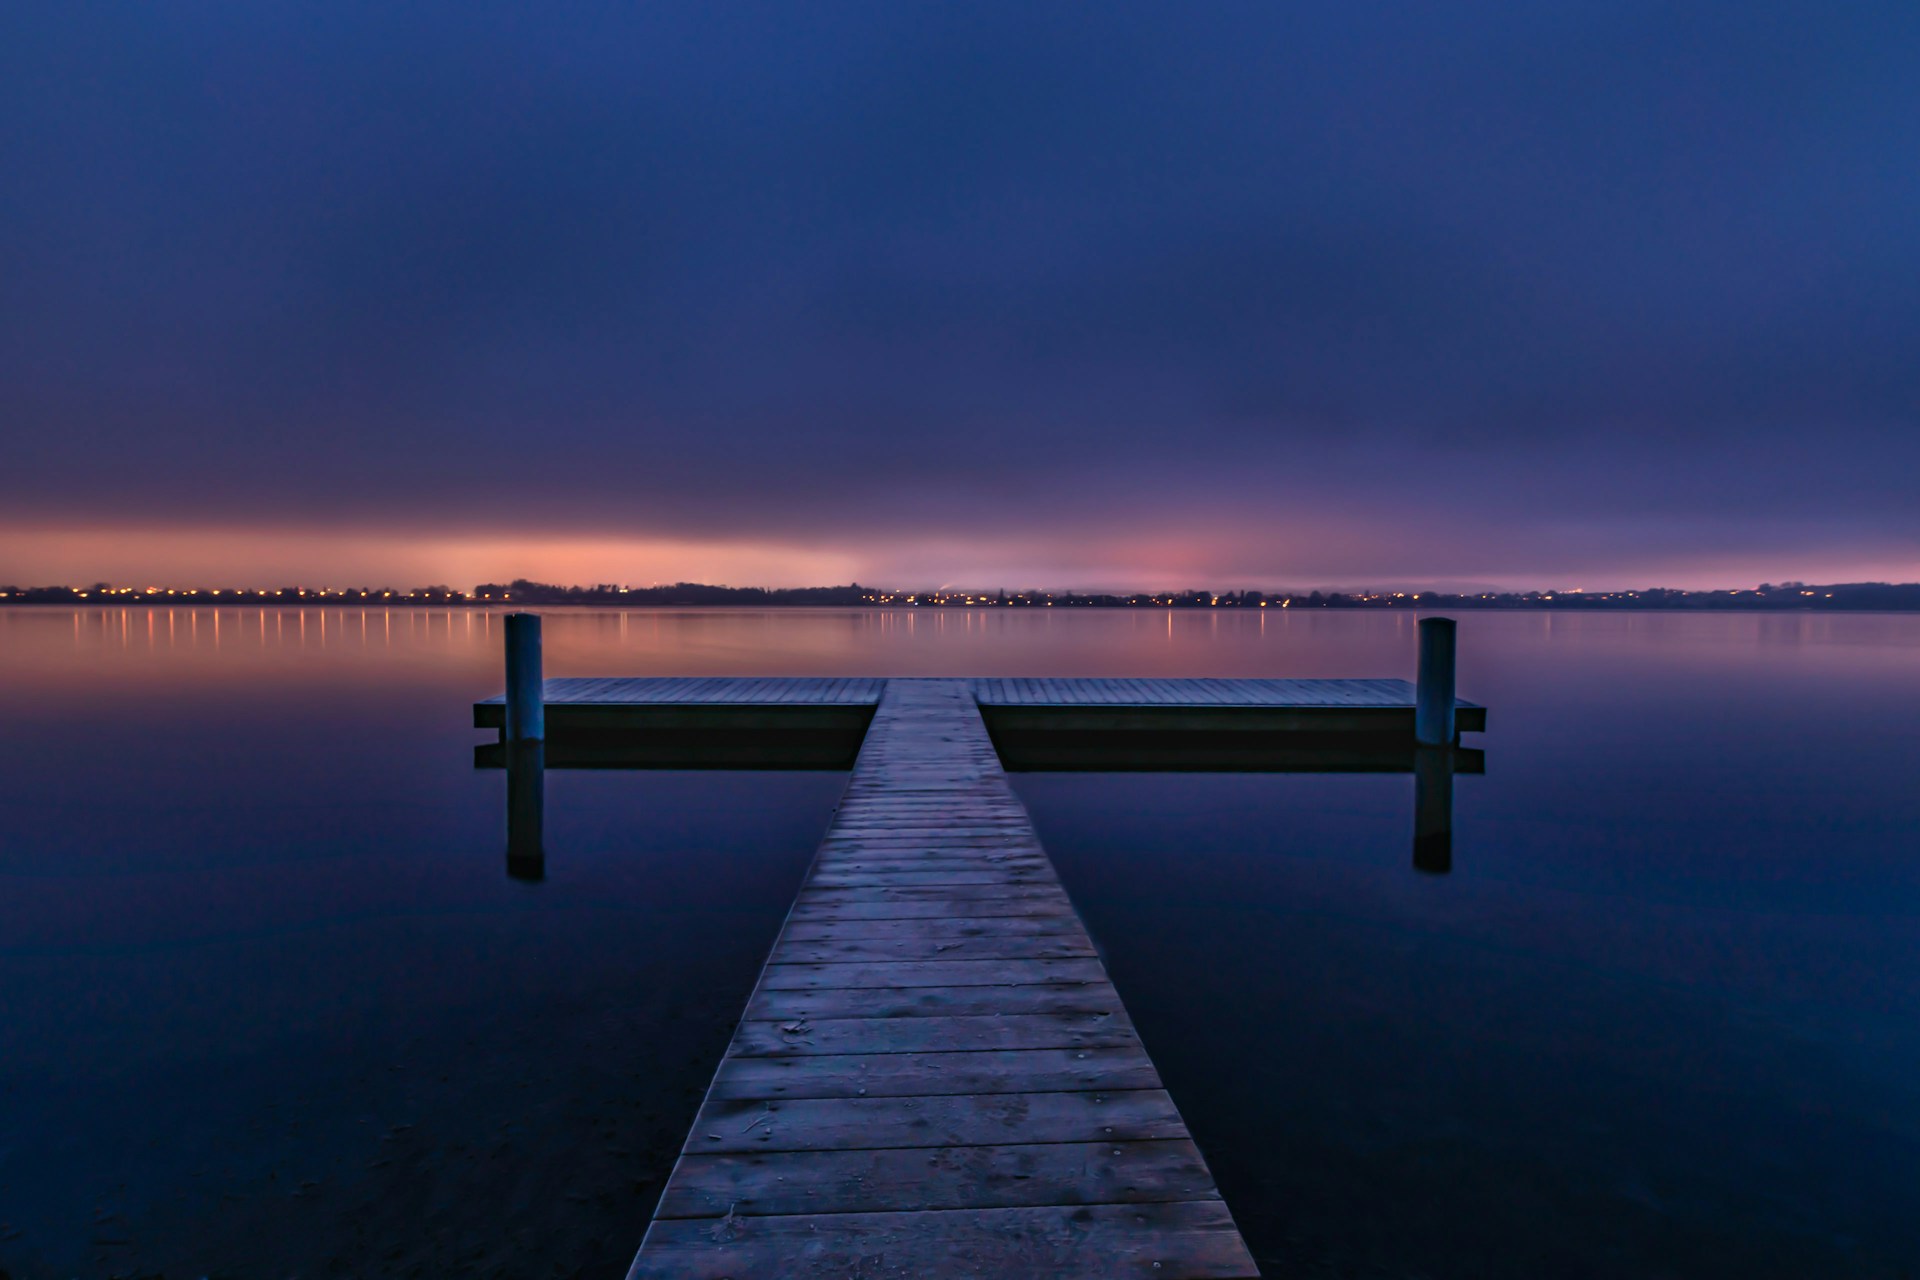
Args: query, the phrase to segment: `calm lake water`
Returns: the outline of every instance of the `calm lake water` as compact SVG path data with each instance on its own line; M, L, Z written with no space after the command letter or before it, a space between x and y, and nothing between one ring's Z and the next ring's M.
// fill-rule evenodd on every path
M1412 779L1399 775L1021 774L1015 781L1153 1054L1269 1275L1900 1277L1920 1263L1920 616L1541 614L1463 615L1461 693L1490 706L1486 776L1457 779L1452 874L1411 869ZM0 1266L15 1276L621 1275L843 781L834 773L554 772L547 782L547 880L527 885L505 876L502 774L473 769L469 703L499 690L500 619L476 611L0 609ZM548 674L1411 675L1415 618L1401 614L783 611L549 612Z

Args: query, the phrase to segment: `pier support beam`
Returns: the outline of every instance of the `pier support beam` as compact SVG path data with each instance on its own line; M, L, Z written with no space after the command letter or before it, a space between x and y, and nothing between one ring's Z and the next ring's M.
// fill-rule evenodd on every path
M1454 619L1434 617L1420 620L1416 700L1415 735L1418 745L1434 747L1451 747L1457 739L1455 711L1456 695L1455 665L1456 649L1456 624Z
M506 673L504 738L507 744L544 740L544 714L541 623L540 615L515 613L505 616L505 663Z

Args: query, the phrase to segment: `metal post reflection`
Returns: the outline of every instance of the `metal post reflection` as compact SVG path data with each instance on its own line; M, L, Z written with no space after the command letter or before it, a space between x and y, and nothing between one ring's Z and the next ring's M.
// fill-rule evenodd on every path
M1447 874L1451 869L1452 849L1454 752L1452 748L1423 746L1416 749L1414 767L1415 819L1413 865L1417 870L1433 874Z
M507 872L512 879L537 882L544 878L544 797L545 743L539 740L505 743L504 748L507 777Z

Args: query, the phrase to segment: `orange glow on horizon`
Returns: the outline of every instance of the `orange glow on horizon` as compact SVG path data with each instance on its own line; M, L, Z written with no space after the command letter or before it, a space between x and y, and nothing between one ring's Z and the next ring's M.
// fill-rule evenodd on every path
M61 530L6 533L0 580L26 585L131 581L257 583L268 589L284 583L319 581L404 589L436 583L467 591L479 582L506 582L516 578L562 583L695 581L777 586L851 582L858 564L856 556L776 544L540 537L509 539L496 536L431 538L359 532L341 535L275 530Z
M768 538L721 540L545 534L516 538L490 533L425 535L372 530L342 533L298 528L0 528L0 583L23 586L143 583L147 595L278 588L321 582L329 591L364 588L406 590L442 584L457 591L522 578L564 585L706 583L733 586L798 587L860 583L892 590L1045 590L1152 592L1195 589L1431 589L1448 591L1555 590L1570 579L1591 592L1666 587L1694 590L1797 580L1814 583L1920 580L1920 562L1904 547L1874 547L1843 554L1813 550L1786 556L1669 556L1608 571L1564 572L1537 564L1468 564L1446 573L1431 571L1430 560L1452 558L1447 549L1405 544L1377 527L1311 528L1080 528L1038 532L998 529L969 538L923 529L890 536L840 536L807 543Z

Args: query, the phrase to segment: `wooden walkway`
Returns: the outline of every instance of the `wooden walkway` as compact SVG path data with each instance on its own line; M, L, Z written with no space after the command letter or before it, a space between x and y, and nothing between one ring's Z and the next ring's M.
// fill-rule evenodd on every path
M841 805L769 959L664 1193L629 1278L1066 1277L1256 1277L1258 1272L1001 768L966 680L888 680Z

